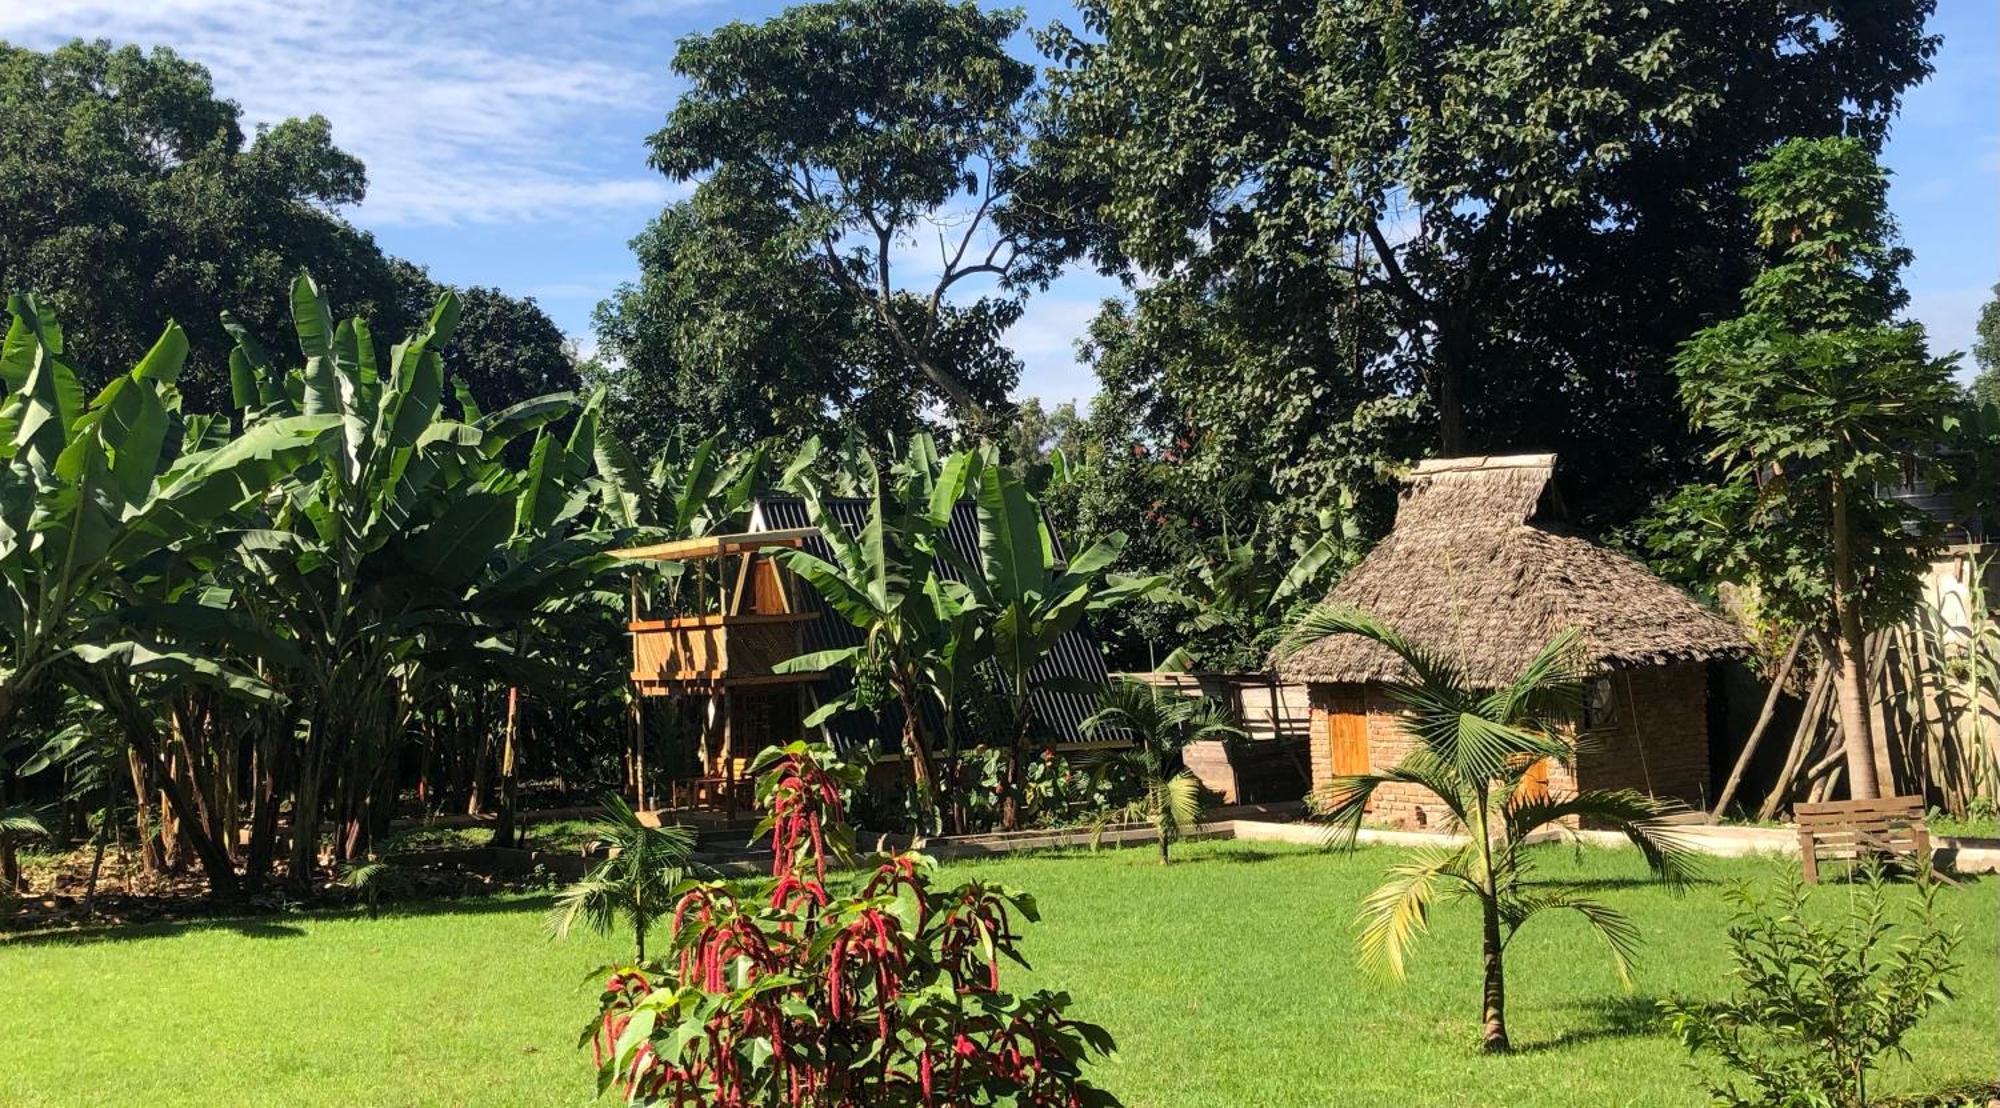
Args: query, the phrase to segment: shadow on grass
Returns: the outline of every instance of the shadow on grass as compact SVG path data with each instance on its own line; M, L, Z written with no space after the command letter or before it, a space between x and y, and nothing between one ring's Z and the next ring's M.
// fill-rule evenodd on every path
M304 924L317 921L368 921L366 909L356 906L329 906L289 912L275 912L259 915L221 916L28 933L14 937L0 936L0 952L12 947L95 944L172 937L210 931L226 931L254 939L287 939L307 936ZM472 916L547 911L554 897L550 894L538 894L384 903L378 916L381 923L399 919L438 916Z
M1667 889L1666 883L1650 875L1643 875L1565 878L1559 875L1552 875L1525 882L1532 886L1558 887L1579 890L1609 890L1650 888ZM1689 889L1723 885L1729 883L1706 875L1698 874L1685 883Z
M1590 1016L1589 1024L1568 1030L1549 1040L1516 1046L1513 1053L1526 1055L1552 1052L1601 1040L1662 1035L1669 1029L1659 999L1649 994L1634 994L1582 1002L1569 1007Z

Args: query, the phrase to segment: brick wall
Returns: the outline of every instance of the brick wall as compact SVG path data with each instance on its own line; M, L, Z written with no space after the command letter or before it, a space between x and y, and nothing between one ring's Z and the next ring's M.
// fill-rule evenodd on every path
M1609 702L1601 723L1591 729L1573 771L1560 765L1549 768L1549 788L1555 796L1573 793L1578 786L1596 789L1630 788L1693 805L1704 804L1708 787L1706 669L1701 663L1620 672L1609 677ZM1357 704L1365 705L1371 769L1395 766L1416 742L1401 729L1400 707L1375 686L1315 684L1309 692L1312 789L1318 793L1332 780L1329 713ZM1389 783L1377 788L1368 821L1383 825L1419 828L1441 827L1447 814L1428 792L1416 786Z
M1595 789L1629 788L1697 807L1706 805L1710 786L1708 747L1707 669L1701 662L1620 672L1607 677L1611 702L1609 718L1588 732L1578 756L1578 774L1584 787Z

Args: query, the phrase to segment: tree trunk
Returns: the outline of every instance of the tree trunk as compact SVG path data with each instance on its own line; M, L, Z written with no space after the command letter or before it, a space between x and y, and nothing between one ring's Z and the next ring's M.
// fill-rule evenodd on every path
M254 789L251 798L252 808L244 878L248 889L259 889L268 878L276 851L277 819L282 787L280 783L279 746L274 722L267 718L260 730L252 766Z
M1494 899L1482 899L1483 930L1482 935L1484 975L1483 1002L1483 1050L1487 1053L1506 1053L1511 1049L1505 1022L1505 995L1503 953L1498 905Z
M152 817L151 791L145 766L136 749L127 748L127 760L134 798L133 811L135 830L139 845L141 871L149 875L160 873L164 867L164 860Z
M1431 373L1431 398L1438 411L1440 455L1446 457L1460 456L1472 452L1466 427L1464 407L1464 381L1470 359L1469 327L1465 322L1447 313L1437 320L1438 340L1434 350L1435 358Z
M933 768L921 735L918 703L908 680L896 680L895 688L904 717L902 739L905 754L911 765L912 783L917 795L918 817L922 826L916 830L922 835L932 834L937 830Z
M301 892L310 891L318 863L318 841L325 742L323 722L314 721L309 727L305 749L297 767L295 797L291 820L290 871L289 878L292 885Z
M1839 627L1834 646L1835 678L1848 767L1850 795L1855 800L1876 799L1879 795L1874 753L1874 732L1868 699L1866 671L1867 657L1865 633L1860 619L1859 600L1852 560L1852 539L1844 481L1836 474L1832 486L1833 566L1833 598Z
M501 759L501 781L498 819L492 839L492 846L507 848L515 847L516 833L516 816L517 778L516 774L517 736L519 721L519 687L510 687L508 691L504 741Z
M128 714L127 731L134 746L159 779L159 784L166 799L166 806L176 818L180 834L193 850L208 880L212 897L229 902L238 898L240 888L233 862L200 821L194 801L187 793L178 777L162 759L158 741L151 729L152 720Z

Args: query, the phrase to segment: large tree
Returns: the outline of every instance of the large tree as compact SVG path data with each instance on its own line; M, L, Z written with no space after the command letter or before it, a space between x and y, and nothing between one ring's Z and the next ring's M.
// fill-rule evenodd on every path
M615 398L606 408L607 423L643 458L657 457L674 439L688 445L716 434L740 448L771 437L795 443L813 435L837 437L839 422L902 435L914 429L924 400L903 374L879 372L867 362L877 351L865 314L812 262L800 258L785 244L785 216L765 203L738 204L735 197L708 192L670 206L633 241L641 277L620 287L595 313L599 360L590 372Z
M393 333L403 321L393 318L397 288L387 260L370 237L333 214L336 208L361 201L367 182L361 162L334 146L326 118L289 119L245 137L237 104L217 96L207 69L170 51L76 41L46 53L0 44L0 197L0 289L36 292L44 304L73 324L75 340L102 366L136 363L171 319L188 329L191 356L179 383L190 410L216 412L228 409L227 339L216 320L229 310L263 334L280 334L288 325L268 294L304 267L317 273L340 309L373 314Z
M1846 133L1877 143L1904 89L1927 74L1936 39L1922 33L1929 0L1831 6L1794 0L1642 5L1611 1L1469 5L1428 0L1215 0L1083 0L1083 30L1054 29L1043 42L1057 60L1024 206L1112 271L1170 273L1189 279L1253 268L1277 278L1358 270L1359 289L1395 321L1402 342L1380 357L1430 403L1441 450L1555 448L1577 460L1572 501L1590 523L1630 517L1692 461L1666 362L1677 343L1705 322L1731 311L1754 258L1748 209L1734 190L1741 172L1776 138ZM1319 375L1355 374L1349 365L1316 363Z
M563 333L532 298L512 296L496 288L481 286L453 287L436 281L421 267L399 259L392 262L401 297L397 318L420 321L448 290L454 294L461 308L457 327L441 354L450 368L454 385L463 387L482 411L493 412L542 395L580 390L582 383L577 359Z
M281 300L269 294L303 270L313 271L336 311L369 316L385 334L399 334L422 321L445 288L417 266L386 256L373 239L337 214L364 199L367 181L362 162L335 146L325 117L286 120L246 136L237 104L218 97L207 69L171 51L77 41L43 53L0 43L0 197L0 291L31 292L74 327L73 339L104 366L137 362L169 321L178 321L190 338L190 357L178 383L190 412L229 411L228 338L217 320L225 310L259 336L274 337L290 331ZM465 313L449 357L456 377L489 410L579 383L562 334L535 304L492 289L457 289Z
M1018 369L1012 358L994 354L1001 332L1019 316L1023 293L1053 275L1052 259L1042 239L1022 232L1012 191L1026 152L1023 103L1034 80L1034 67L1011 56L1006 46L1023 20L1019 10L985 12L969 0L830 0L792 8L763 24L736 23L683 40L672 64L689 86L652 142L652 164L678 181L698 180L696 199L730 211L748 250L805 263L868 317L883 349L868 365L898 364L922 385L921 397L974 420L1002 403Z
M1993 295L1983 307L1977 320L1975 340L1971 351L1979 370L1971 385L1971 393L1974 403L2000 405L2000 283L1993 288Z
M1669 550L1704 550L1716 573L1754 583L1775 614L1818 632L1834 669L1851 796L1865 800L1879 795L1865 653L1868 633L1907 618L1917 598L1932 521L1879 490L1902 485L1910 472L1935 477L1935 455L1960 399L1949 361L1930 358L1922 326L1894 319L1908 300L1898 277L1910 254L1897 244L1884 175L1865 144L1854 138L1787 141L1752 170L1746 190L1769 261L1745 292L1743 313L1694 335L1674 361L1683 399L1723 469L1721 481L1685 489L1655 532Z

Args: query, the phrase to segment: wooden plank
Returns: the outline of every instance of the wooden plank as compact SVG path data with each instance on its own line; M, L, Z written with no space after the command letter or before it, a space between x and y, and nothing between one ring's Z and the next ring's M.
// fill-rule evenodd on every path
M612 556L627 560L662 561L678 561L711 558L775 547L797 547L819 533L817 528L798 528L694 538L636 547L620 548L609 551Z

